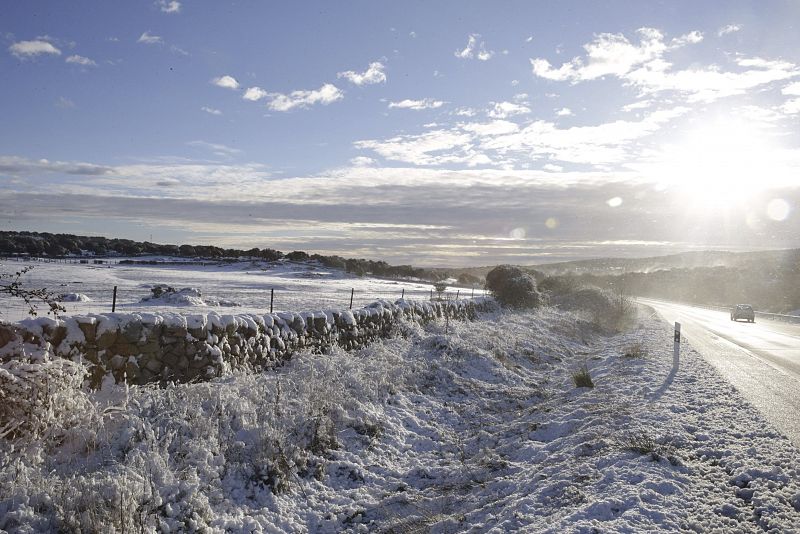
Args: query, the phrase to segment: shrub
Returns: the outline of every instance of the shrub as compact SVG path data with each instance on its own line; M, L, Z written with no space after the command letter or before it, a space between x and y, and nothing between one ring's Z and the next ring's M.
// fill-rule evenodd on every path
M540 306L543 298L537 288L535 280L531 275L517 267L509 265L500 265L491 270L486 277L486 286L500 304L514 308L534 308Z
M586 365L584 364L581 368L572 375L573 381L576 387L586 387L593 388L594 384L591 378L590 374Z
M620 332L629 326L635 318L636 312L635 306L628 297L594 287L585 287L554 298L550 302L563 309L588 315L588 320L601 330L608 332Z
M642 344L637 342L625 348L623 352L623 357L630 358L643 358L647 356L647 352L645 348Z

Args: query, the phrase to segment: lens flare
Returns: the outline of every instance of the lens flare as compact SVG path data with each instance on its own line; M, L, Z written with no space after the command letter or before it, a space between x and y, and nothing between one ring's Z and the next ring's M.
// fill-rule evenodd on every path
M789 203L785 200L780 198L774 198L768 204L766 210L767 215L771 220L780 222L786 220L791 210Z

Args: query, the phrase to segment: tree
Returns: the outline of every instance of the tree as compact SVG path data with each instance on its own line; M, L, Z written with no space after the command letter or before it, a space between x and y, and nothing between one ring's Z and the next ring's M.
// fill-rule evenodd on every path
M539 306L543 301L533 276L517 267L509 265L500 265L491 270L486 277L486 286L500 304L514 308L534 308Z
M442 300L442 294L447 288L447 284L442 281L438 281L440 282L435 282L433 285L435 290L437 291L439 300Z
M58 297L45 288L37 289L29 289L23 286L21 277L32 270L35 266L28 266L14 273L0 273L0 294L4 294L16 298L22 299L27 307L29 315L33 316L37 316L37 304L45 304L48 308L48 313L57 317L59 312L65 312L66 310L60 303Z
M301 262L302 261L306 261L309 259L309 255L305 252L301 251L293 251L285 255L288 260L293 261Z

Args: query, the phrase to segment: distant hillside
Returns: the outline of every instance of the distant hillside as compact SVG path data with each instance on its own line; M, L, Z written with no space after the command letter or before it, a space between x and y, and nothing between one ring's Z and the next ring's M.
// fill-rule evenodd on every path
M531 267L549 276L590 274L595 275L613 275L625 273L646 273L662 270L722 267L747 269L769 267L774 269L800 262L800 249L745 252L706 251L688 252L670 255L641 258L604 258L536 265Z

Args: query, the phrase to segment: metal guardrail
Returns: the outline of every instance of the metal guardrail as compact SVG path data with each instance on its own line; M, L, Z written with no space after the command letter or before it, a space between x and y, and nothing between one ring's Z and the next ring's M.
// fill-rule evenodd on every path
M790 315L775 314L766 312L762 312L756 311L755 313L756 317L765 319L769 320L778 321L796 324L800 323L800 316Z
M770 313L768 312L755 311L755 316L758 318L795 324L800 324L800 316ZM719 311L730 313L733 309L732 307L709 305L705 305L687 302L676 302L676 303L694 307ZM676 301L667 301L671 303Z

